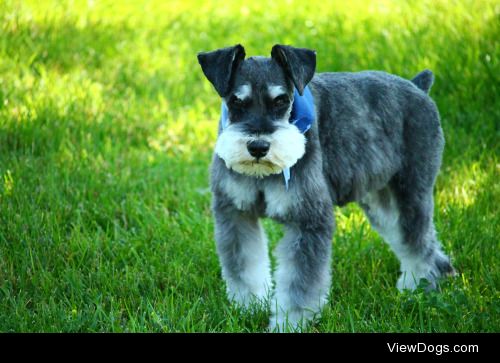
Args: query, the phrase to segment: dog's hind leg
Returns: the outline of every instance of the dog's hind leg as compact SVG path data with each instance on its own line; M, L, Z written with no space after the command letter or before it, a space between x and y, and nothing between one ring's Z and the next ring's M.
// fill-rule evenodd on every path
M401 262L401 276L398 281L397 286L400 290L407 289L413 290L419 285L420 279L424 278L430 283L429 288L435 288L438 278L445 275L451 275L455 273L448 257L442 252L440 244L437 238L433 220L434 203L433 198L433 191L435 180L440 168L444 142L443 135L436 106L427 97L416 95L407 111L408 116L404 123L403 137L404 141L402 167L383 190L371 193L362 199L361 203L374 227L390 245Z
M215 234L218 254L222 269L222 274L226 284L228 298L245 308L253 302L264 302L271 288L270 266L266 235L257 217L234 210L230 212L215 209Z
M402 234L402 244L394 247L401 261L401 276L398 281L397 287L401 290L406 289L414 290L422 277L430 284L428 288L433 289L437 287L437 280L443 276L456 274L447 255L445 255L437 238L433 217L434 204L431 185L428 189L410 188L406 186L400 189L397 185L393 187L400 213L399 223Z
M407 289L414 290L418 285L421 279L427 279L430 288L435 288L439 277L455 273L448 257L442 252L440 244L437 239L432 217L433 205L431 190L422 195L403 195L395 193L391 187L387 187L377 192L373 192L364 197L360 203L373 227L390 246L401 262L401 275L397 283L398 289L402 290Z

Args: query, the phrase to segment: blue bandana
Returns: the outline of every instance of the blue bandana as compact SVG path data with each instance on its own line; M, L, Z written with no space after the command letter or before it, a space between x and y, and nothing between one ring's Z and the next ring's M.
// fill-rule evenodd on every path
M295 88L294 91L294 100L289 121L289 122L297 127L302 134L306 133L310 129L315 118L315 112L314 99L310 90L306 85L302 97ZM221 119L220 119L222 130L229 126L228 111L227 107L224 102L222 102L221 109ZM286 188L288 191L288 185L290 178L290 168L284 168L283 173Z

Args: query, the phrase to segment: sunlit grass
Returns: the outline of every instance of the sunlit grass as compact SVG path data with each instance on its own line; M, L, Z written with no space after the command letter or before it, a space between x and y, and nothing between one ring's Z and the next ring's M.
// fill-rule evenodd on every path
M437 200L440 205L444 206L449 205L453 205L465 207L473 206L476 201L477 196L484 191L484 188L489 188L492 181L487 177L498 173L498 165L492 163L488 169L482 167L479 162L472 162L474 163L458 166L454 169L450 168L447 169L446 184L437 192ZM498 183L494 187L498 188ZM490 170L496 168L497 170Z
M498 253L499 249L499 141L500 7L497 1L256 1L18 1L0 1L0 331L264 331L268 313L259 309L249 314L228 305L215 252L208 186L208 168L216 135L220 100L198 67L195 53L237 43L243 43L248 55L268 55L273 44L286 43L317 50L319 71L385 70L408 78L429 67L437 77L431 93L440 110L447 143L436 190L436 222L439 235L461 276L446 283L441 294L400 294L394 289L398 267L395 257L372 229L358 206L336 209L337 231L334 239L332 300L319 323L310 331L498 331L500 321ZM273 247L284 232L276 223L264 221Z

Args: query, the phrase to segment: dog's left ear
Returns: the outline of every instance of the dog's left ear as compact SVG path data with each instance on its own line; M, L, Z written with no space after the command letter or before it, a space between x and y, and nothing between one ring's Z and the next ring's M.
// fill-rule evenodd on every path
M296 48L289 46L277 44L273 46L271 53L271 57L279 64L282 66L287 76L292 80L300 95L302 95L305 87L310 81L313 78L316 66L316 53L315 51L303 48Z
M238 66L245 57L245 50L239 43L237 45L209 52L202 52L198 54L198 60L204 73L207 78L214 86L216 90L221 97L225 97L230 90L231 79Z

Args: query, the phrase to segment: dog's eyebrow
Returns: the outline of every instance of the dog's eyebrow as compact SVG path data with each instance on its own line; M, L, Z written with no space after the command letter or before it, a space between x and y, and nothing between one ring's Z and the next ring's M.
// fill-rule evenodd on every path
M237 88L234 94L237 98L243 100L249 98L250 98L252 91L251 86L247 84L246 84Z
M284 94L286 95L286 90L283 86L271 85L269 86L268 87L268 93L270 97L271 98L273 99Z

